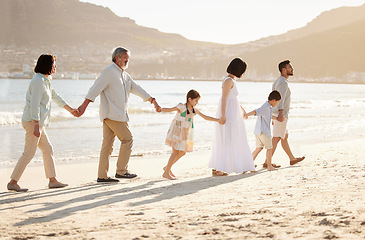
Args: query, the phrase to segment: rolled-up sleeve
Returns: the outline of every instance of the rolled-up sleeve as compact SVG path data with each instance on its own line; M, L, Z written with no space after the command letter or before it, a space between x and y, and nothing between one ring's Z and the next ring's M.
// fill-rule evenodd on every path
M281 95L281 100L278 104L277 107L278 111L280 109L284 109L284 101L286 97L286 95L288 88L288 83L286 82L282 82L281 84L277 86L278 87L274 90L277 90Z
M32 120L40 121L40 105L44 91L45 91L44 86L42 79L37 79L36 81L32 82L32 83L29 90L30 90L30 101L29 105L30 109L30 115Z
M130 79L131 83L131 92L136 95L142 98L145 102L152 97L141 87L136 83L132 80L134 79Z
M108 86L110 78L109 79L108 75L106 71L103 71L100 75L95 81L92 87L90 88L88 93L85 98L90 100L93 102L94 102L97 96Z

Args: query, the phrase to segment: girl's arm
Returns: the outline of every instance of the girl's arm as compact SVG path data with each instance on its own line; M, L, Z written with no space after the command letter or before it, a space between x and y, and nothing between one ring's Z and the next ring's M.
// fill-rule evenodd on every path
M161 108L161 112L168 112L179 111L179 109L175 106L176 107L168 108Z
M220 125L221 124L224 124L226 122L226 118L225 114L227 99L229 92L233 86L233 80L229 78L223 82L222 91L222 95L221 110L221 114L222 114L219 120Z
M202 117L202 118L206 120L211 121L219 122L219 119L217 118L212 117L205 115L198 110L199 109L194 108L197 114Z

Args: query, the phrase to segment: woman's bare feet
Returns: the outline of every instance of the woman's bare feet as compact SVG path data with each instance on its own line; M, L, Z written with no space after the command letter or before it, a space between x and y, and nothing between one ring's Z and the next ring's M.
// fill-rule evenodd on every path
M212 171L212 176L226 176L229 174L222 171L218 171L214 169Z

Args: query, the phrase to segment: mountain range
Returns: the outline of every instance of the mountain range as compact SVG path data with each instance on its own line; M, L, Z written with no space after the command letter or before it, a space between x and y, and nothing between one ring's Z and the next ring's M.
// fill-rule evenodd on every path
M57 55L58 72L99 72L110 63L111 49L121 45L131 50L131 63L128 71L137 78L187 78L221 79L230 60L235 57L241 57L247 62L249 67L245 79L256 81L273 80L278 74L277 65L281 60L290 59L295 69L295 75L297 80L351 82L365 82L365 49L362 45L365 41L365 4L358 7L344 7L324 12L305 26L277 36L272 36L243 44L227 45L189 40L177 34L164 33L154 29L137 25L134 20L116 15L108 8L74 0L0 0L0 72L16 72L21 70L24 64L32 66L39 55L48 52Z

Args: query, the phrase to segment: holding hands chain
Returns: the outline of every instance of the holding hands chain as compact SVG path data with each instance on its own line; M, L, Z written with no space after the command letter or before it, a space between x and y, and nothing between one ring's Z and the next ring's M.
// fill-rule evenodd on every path
M155 98L151 98L149 99L152 105L153 103L154 105L155 111L157 112L161 112L161 108L157 102Z

